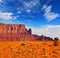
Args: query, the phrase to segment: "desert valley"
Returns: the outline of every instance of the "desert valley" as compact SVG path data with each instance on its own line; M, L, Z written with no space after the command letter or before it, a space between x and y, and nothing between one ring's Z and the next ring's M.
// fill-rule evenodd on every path
M52 39L52 38L44 36L44 35L39 36L37 35L32 34L32 30L31 27L28 31L26 27L25 29L25 25L19 24L21 25L9 24L0 24L0 58L60 58L60 47L59 49L60 45L60 41L59 40L55 38L55 40Z

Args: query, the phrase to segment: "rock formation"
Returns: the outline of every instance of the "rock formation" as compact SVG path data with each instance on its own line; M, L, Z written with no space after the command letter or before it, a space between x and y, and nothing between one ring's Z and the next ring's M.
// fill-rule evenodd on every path
M12 24L0 24L0 34L3 34L1 33L6 34L28 34L26 33L31 34L31 29L27 30L25 27L25 25L21 24L20 25Z
M49 40L48 38L43 36L34 35L33 36L32 31L30 27L28 31L26 27L24 26L26 25L21 24L17 25L19 24L4 24L0 23L0 41L31 41L42 40L46 40L44 39ZM52 40L51 38L50 40Z

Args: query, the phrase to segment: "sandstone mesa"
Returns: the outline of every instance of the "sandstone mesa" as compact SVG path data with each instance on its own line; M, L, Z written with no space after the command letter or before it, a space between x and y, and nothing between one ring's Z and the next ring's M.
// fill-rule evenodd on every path
M3 42L10 41L42 41L46 40L44 41L52 40L52 38L44 36L45 35L40 36L32 34L32 29L30 27L28 31L24 24L6 24L0 23L0 41L5 41Z

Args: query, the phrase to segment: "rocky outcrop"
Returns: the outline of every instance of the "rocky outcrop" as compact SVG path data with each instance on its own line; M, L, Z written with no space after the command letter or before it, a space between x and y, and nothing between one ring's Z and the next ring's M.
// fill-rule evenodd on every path
M25 27L25 25L21 24L20 25L12 24L0 24L0 34L3 34L1 33L6 34L23 34L21 33L26 34L28 34L26 33L31 34L31 29L27 30Z
M9 41L36 41L43 40L44 41L45 40L53 40L49 38L49 39L48 38L43 36L34 35L33 36L32 31L30 27L28 31L26 27L24 26L26 25L21 24L17 25L19 24L4 24L0 23L0 41L6 41L4 42Z

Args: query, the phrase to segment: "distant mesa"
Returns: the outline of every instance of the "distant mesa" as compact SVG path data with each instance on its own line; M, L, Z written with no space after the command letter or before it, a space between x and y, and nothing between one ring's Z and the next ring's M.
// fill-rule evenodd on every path
M30 27L28 31L24 24L6 24L0 23L0 41L5 41L3 42L10 41L49 41L54 40L52 38L44 36L45 35L40 36L32 34L32 29Z

